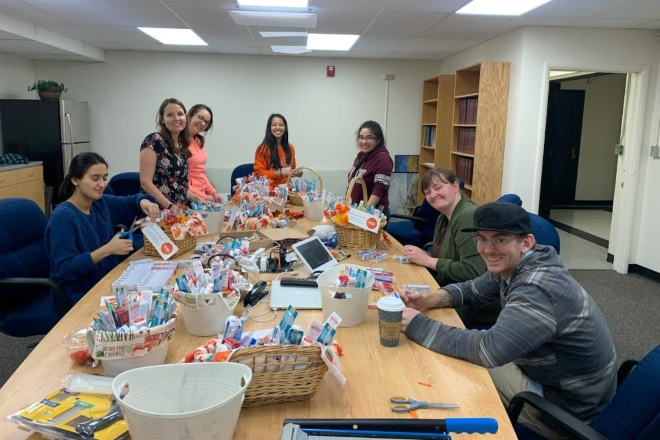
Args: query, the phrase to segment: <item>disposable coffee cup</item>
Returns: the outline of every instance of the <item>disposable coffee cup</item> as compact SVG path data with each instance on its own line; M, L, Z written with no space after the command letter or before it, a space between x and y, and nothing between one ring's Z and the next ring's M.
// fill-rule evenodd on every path
M386 347L393 347L398 346L400 330L401 330L402 315L405 305L401 299L393 296L387 296L379 299L377 305L379 316L380 344Z

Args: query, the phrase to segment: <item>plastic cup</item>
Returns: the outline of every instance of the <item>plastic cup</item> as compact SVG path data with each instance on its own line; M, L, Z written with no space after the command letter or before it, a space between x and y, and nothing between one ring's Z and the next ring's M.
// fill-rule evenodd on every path
M62 343L65 348L66 349L70 359L75 363L79 365L87 365L92 363L93 359L88 348L87 339L87 329L81 329L67 335L62 339Z
M379 318L380 344L386 347L394 347L398 346L400 333L401 329L402 315L405 305L401 299L393 296L387 296L379 299L377 303Z

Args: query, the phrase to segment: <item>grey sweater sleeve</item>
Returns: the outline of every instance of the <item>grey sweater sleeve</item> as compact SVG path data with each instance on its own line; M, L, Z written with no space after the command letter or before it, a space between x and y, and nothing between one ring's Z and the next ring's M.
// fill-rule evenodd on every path
M481 305L485 305L499 298L500 294L500 286L498 278L490 273L487 272L473 280L449 285L442 288L449 292L453 300L453 307Z
M510 290L508 300L495 325L486 331L478 330L467 330L449 326L420 314L411 321L405 333L410 339L427 348L436 352L465 360L489 368L500 366L518 359L535 350L552 338L556 334L557 324L554 309L541 289L533 285L520 284Z

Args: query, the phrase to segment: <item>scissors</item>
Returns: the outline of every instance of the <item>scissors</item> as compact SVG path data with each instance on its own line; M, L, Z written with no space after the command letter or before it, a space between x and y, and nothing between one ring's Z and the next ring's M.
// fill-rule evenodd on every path
M418 401L414 399L400 396L390 396L390 402L395 404L390 408L394 412L407 412L419 409L435 408L440 409L451 409L460 408L460 406L456 404L435 403L431 403L424 401Z
M120 228L125 230L124 231L120 233L120 238L123 239L128 239L133 240L133 232L137 230L139 226L140 225L136 224L137 220L137 216L135 216L134 219L131 224L130 228L126 228L124 224L120 224L116 226Z

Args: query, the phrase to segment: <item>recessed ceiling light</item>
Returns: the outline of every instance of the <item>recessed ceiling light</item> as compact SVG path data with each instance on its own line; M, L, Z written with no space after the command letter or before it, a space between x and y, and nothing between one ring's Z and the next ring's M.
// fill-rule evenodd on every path
M348 51L358 39L359 35L328 34L314 34L310 33L308 36L307 45L307 49L318 50L325 50Z
M193 45L204 46L209 45L190 29L160 28L137 27L138 29L164 44L173 45Z
M277 7L305 8L306 8L308 4L308 0L237 0L239 5L244 6L254 6Z
M551 0L506 0L502 1L486 0L473 0L455 13L459 14L484 15L501 15L514 16L523 14L537 7L550 1Z
M309 13L273 12L239 11L228 11L231 17L237 25L256 26L291 27L313 29L317 24L317 15Z
M273 32L259 31L260 35L264 38L285 37L307 37L309 33L305 32Z
M297 46L275 45L271 45L271 50L275 53L298 54L313 52L305 47L307 46Z

